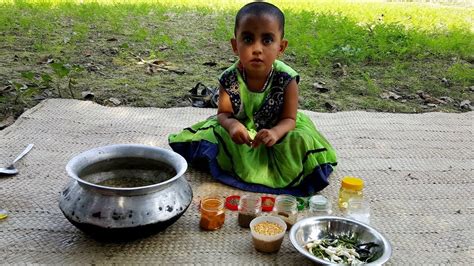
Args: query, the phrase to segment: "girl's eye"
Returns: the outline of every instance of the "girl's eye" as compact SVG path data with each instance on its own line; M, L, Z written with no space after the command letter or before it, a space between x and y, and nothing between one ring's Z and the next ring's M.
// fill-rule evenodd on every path
M243 42L246 43L247 43L247 44L252 42L252 38L248 36L244 36L246 37L243 37Z
M269 45L273 43L273 39L271 38L265 38L264 37L263 42L265 45Z

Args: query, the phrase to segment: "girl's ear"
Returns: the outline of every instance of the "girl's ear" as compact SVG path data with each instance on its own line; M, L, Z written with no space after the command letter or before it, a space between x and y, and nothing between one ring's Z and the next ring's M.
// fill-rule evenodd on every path
M232 48L234 52L234 54L238 56L237 43L236 39L234 38L232 38L231 41Z
M288 41L286 39L282 39L280 42L280 46L279 55L282 55L287 47L288 45Z

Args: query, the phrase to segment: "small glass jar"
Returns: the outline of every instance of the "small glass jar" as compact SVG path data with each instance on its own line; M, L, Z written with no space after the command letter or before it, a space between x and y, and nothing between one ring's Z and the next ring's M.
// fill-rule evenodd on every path
M243 195L240 199L238 209L239 213L238 214L238 223L241 227L248 228L250 224L250 222L260 214L261 203L261 199L259 196L247 194L248 195Z
M200 208L201 216L200 223L200 227L205 230L217 230L223 226L225 220L225 216L224 199L218 197L210 196L212 197L207 197L201 200Z
M321 195L315 195L310 198L309 202L309 206L310 212L313 215L320 216L329 215L332 213L331 204L325 196Z
M363 199L363 191L364 183L362 179L355 177L349 176L347 176L343 178L341 182L341 186L339 192L338 205L341 210L343 212L347 210L348 205L348 201L352 199Z
M350 199L348 202L348 207L346 213L346 217L362 222L368 224L370 223L370 206L368 201L361 199Z
M288 195L278 195L275 200L275 204L273 210L273 215L279 217L285 221L287 225L287 230L288 230L296 223L297 219L297 215L298 211L297 206L297 200L294 196Z

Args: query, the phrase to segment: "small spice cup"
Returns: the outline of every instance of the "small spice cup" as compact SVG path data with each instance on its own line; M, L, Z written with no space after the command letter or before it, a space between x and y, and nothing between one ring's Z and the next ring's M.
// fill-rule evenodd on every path
M225 220L225 216L224 199L217 196L210 196L201 200L200 209L201 216L200 223L200 227L205 230L217 230L223 226Z
M261 204L261 198L257 196L249 194L244 194L240 199L239 205L238 208L239 213L238 214L238 223L241 227L248 228L251 221L258 216L259 216L260 212Z
M250 228L254 246L256 250L261 252L270 253L276 252L280 249L287 227L286 223L281 218L274 216L260 216L250 221Z

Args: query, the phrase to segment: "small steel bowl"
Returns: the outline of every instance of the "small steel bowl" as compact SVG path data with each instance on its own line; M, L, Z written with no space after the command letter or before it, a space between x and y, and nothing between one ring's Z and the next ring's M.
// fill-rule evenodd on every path
M319 264L326 265L332 265L330 262L319 258L313 255L307 251L304 245L311 241L321 239L329 233L336 235L346 234L347 235L357 234L362 243L373 242L379 245L378 250L376 253L375 260L369 263L373 265L380 265L388 261L391 255L392 251L391 245L385 237L375 229L367 224L350 219L332 216L317 216L315 217L309 217L301 220L292 226L289 236L292 244L299 252L311 260Z

